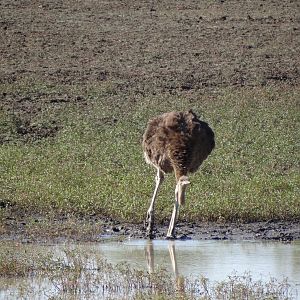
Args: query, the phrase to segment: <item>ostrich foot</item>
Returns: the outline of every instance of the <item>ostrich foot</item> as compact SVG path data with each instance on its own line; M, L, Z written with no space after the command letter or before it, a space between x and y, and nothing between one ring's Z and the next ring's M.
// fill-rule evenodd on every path
M153 233L154 221L154 217L153 213L149 212L147 212L147 215L145 223L146 227L146 235L149 239L153 239L154 237Z
M164 238L167 240L173 240L177 239L175 235L169 235L171 236L168 235Z

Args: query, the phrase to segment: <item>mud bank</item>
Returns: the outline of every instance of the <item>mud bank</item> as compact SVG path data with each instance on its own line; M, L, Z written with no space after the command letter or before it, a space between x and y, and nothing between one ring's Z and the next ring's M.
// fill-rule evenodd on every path
M25 242L36 242L51 241L55 242L76 241L86 242L89 241L102 241L108 238L124 239L133 238L146 238L146 231L143 224L132 224L119 222L108 218L104 219L93 218L81 219L70 217L48 219L36 217L22 218L6 217L1 226L0 235L0 240L15 240ZM290 242L294 240L300 240L300 222L296 221L269 221L265 222L241 223L227 223L205 222L194 223L182 222L177 224L177 238L183 240L187 239L202 240L276 240L286 242ZM166 225L157 225L154 231L155 239L161 239L165 238L168 226Z

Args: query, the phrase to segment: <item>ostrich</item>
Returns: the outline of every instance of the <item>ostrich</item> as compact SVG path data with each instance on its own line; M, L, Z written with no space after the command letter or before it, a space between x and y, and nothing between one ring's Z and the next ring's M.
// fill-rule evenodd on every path
M175 195L175 202L173 211L167 234L167 238L171 239L175 238L175 226L178 215L180 205L185 204L185 191L188 184L190 183L187 176L188 172L192 173L196 171L211 152L215 146L214 133L207 123L201 121L192 110L185 112L173 112L165 113L149 121L143 137L142 145L146 162L153 166L157 169L156 184L150 205L146 216L147 236L151 239L153 238L154 214L154 205L159 188L164 178L164 174L174 172L176 180Z

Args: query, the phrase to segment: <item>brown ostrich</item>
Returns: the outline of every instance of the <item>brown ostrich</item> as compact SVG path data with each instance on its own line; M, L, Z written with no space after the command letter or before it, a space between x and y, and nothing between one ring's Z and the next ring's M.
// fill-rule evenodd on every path
M175 197L175 203L169 227L167 234L167 238L175 238L175 225L178 215L180 205L183 205L185 201L185 191L189 181L187 175L196 171L211 152L215 146L214 133L207 123L201 121L192 110L185 112L173 112L165 113L149 121L143 137L142 145L146 162L152 165L157 169L156 184L150 206L147 212L146 222L147 228L147 234L149 238L153 238L154 214L154 207L155 201L160 185L164 178L164 174L174 171L176 180Z

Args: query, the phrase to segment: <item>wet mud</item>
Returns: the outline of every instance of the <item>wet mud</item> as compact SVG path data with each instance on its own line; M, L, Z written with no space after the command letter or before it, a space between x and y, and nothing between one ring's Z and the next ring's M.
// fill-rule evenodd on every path
M41 242L45 241L60 242L72 241L81 242L93 242L111 239L123 240L124 239L143 239L147 238L146 229L143 224L132 224L115 221L109 218L101 219L91 217L82 219L73 218L48 219L42 218L20 219L11 217L7 217L1 230L0 240L15 240L25 242ZM296 221L266 221L268 222L235 223L198 222L198 223L179 222L176 227L176 238L182 240L234 240L238 241L243 240L266 240L286 242L290 242L294 240L300 240L300 222ZM154 229L154 239L165 239L168 227L167 225L156 225Z
M193 223L180 223L176 226L177 238L183 240L189 239L202 240L250 240L254 239L259 240L273 240L286 241L286 242L300 239L300 222L268 221L270 222L240 223L223 223L223 224L211 222ZM119 224L115 226L109 227L108 230L112 235L124 235L136 238L146 238L146 232L144 226L136 225ZM161 239L166 237L168 226L157 226L154 232L154 238Z

